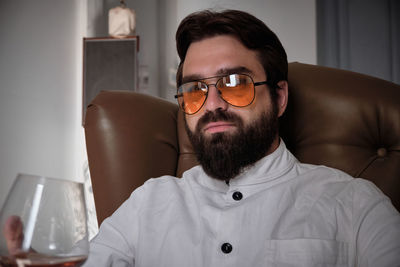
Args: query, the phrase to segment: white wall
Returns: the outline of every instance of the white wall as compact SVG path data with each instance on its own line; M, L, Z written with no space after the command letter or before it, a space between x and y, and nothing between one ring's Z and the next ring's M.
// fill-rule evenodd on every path
M192 12L204 9L211 8L219 10L222 9L239 9L251 13L263 21L271 30L275 32L282 43L287 53L289 62L298 61L303 63L316 64L317 60L316 15L315 0L204 0L200 1L196 0L165 0L169 6L176 6L176 10L171 8L162 10L162 12L168 12L166 21L172 25L171 18L176 18L175 28L172 34L175 34L176 28L181 20L186 16ZM161 76L167 77L169 72L176 64L176 51L166 51L171 58L171 54L175 55L174 59L167 60L167 69L163 69ZM162 96L174 102L173 96L175 92L174 86L170 86L164 92ZM167 44L172 41L166 39Z
M38 0L34 1L26 0L24 1L0 1L0 155L0 206L2 205L14 179L19 172L76 180L82 180L83 144L83 130L81 126L81 102L82 28L85 9L85 2L80 0Z
M159 47L160 60L159 67L160 95L161 97L170 101L176 103L174 96L176 93L176 85L175 81L176 71L179 61L178 56L176 51L175 34L180 21L177 16L178 12L178 0L159 0L160 4L158 10L159 18L159 38L160 42Z
M277 34L288 54L288 61L300 61L304 63L316 64L316 25L315 0L205 0L201 1L191 0L178 0L178 19L179 21L191 12L206 8L227 9L239 9L251 13L260 19L273 31Z

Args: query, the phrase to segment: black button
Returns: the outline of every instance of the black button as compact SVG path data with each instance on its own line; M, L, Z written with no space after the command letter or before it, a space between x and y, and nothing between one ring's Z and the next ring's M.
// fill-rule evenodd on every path
M235 192L234 192L232 196L234 200L238 201L242 199L243 197L242 193L238 191L237 191Z
M232 250L232 245L229 243L226 243L222 244L221 248L222 252L226 253L227 254L231 252Z

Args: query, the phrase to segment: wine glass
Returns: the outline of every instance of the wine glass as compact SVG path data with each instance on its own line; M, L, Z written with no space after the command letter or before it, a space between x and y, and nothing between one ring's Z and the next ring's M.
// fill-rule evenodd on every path
M81 266L87 258L89 249L86 212L83 184L76 182L24 174L19 174L16 179L7 197L0 214L0 266L62 266L66 267Z

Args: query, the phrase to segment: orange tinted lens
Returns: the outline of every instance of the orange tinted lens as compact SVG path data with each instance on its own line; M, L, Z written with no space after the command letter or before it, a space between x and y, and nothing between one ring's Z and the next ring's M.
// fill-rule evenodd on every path
M196 113L202 106L203 105L206 98L206 93L202 90L198 88L194 88L192 87L188 88L184 85L180 93L183 96L179 98L179 103L180 105L186 113L191 114Z
M254 97L254 85L250 77L243 75L230 75L219 80L217 86L221 93L221 97L226 101L232 105L242 107L249 105L253 101Z

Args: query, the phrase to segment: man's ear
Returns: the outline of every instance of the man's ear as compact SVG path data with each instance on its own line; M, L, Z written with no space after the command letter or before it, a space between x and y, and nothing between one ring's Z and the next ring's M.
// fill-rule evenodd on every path
M278 88L277 89L277 93L278 97L277 101L278 107L278 117L281 117L286 109L288 101L288 82L283 80L281 81L280 81L276 84L280 87Z

